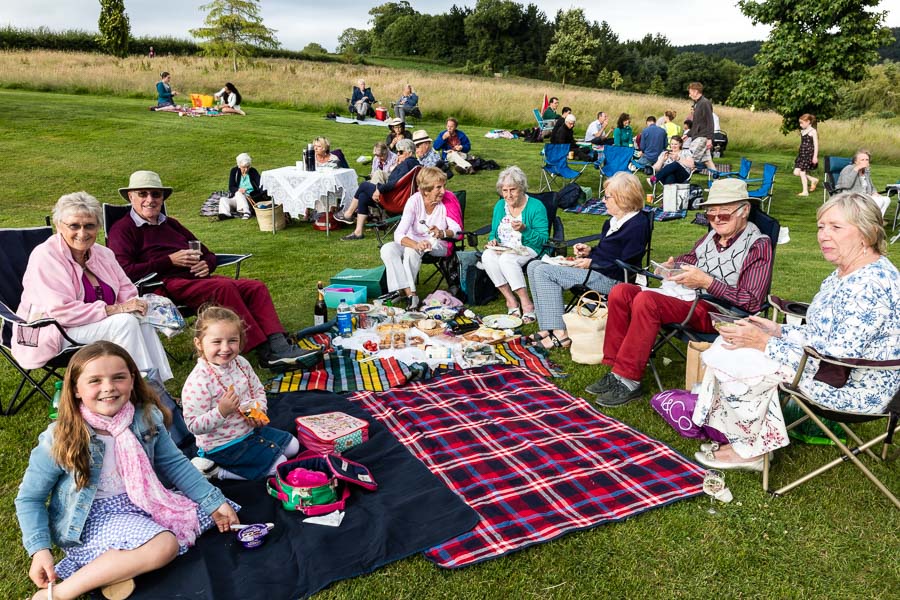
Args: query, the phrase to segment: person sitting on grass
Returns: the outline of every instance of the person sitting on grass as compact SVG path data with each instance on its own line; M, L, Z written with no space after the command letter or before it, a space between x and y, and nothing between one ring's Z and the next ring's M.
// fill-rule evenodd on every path
M589 124L585 134L584 140L594 145L610 145L614 141L609 137L608 124L609 116L604 112L600 110L597 114L597 119Z
M584 283L588 269L592 269L585 285L603 295L608 295L613 287L624 280L624 270L615 264L616 259L638 262L645 251L650 231L650 220L640 213L644 203L644 195L640 180L631 173L620 172L605 180L604 187L607 210L611 218L604 222L599 242L593 249L582 243L574 245L575 259L567 265L558 265L536 260L528 263L527 272L536 315L540 330L532 336L532 340L541 343L545 348L568 347L571 343L562 317L564 310L563 291Z
M706 333L716 332L708 314L717 310L714 305L704 301L699 302L691 314L695 290L700 290L730 303L749 313L755 313L762 307L771 278L773 254L770 241L749 218L751 208L745 181L735 179L720 179L713 182L707 201L702 204L712 229L698 240L691 251L676 258L670 258L663 266L672 269L679 263L678 273L666 279L678 285L671 288L647 289L630 283L613 286L608 301L608 317L603 349L603 364L611 367L610 372L599 381L587 387L585 391L598 396L596 401L600 406L615 407L640 397L644 391L640 382L661 324L682 322L690 315L687 325L691 328Z
M613 133L613 145L618 146L633 146L633 130L631 126L631 119L629 113L621 113L617 120L617 125Z
M237 166L232 168L229 175L229 191L232 196L220 198L218 220L231 219L235 210L244 219L250 219L252 215L250 200L259 201L265 197L261 186L260 175L257 169L251 166L252 160L249 154L241 153L236 158Z
M386 137L385 141L388 146L388 148L394 152L397 152L396 143L403 139L412 139L412 134L405 128L405 124L404 120L399 118L392 118L388 123L389 131Z
M158 95L157 106L160 107L174 106L174 96L179 94L171 88L171 77L170 73L163 71L160 75L160 80L156 85L157 97Z
M344 210L335 214L334 218L342 223L355 224L354 232L340 238L346 241L351 241L364 239L364 227L369 215L369 207L384 194L392 191L401 178L420 164L415 155L415 146L411 140L404 139L397 142L398 158L398 164L391 172L386 182L377 184L367 181L360 184L352 201ZM354 213L356 214L354 222Z
M432 148L432 140L428 135L427 131L423 129L421 130L416 130L413 134L412 140L415 145L416 151L416 156L420 163L424 167L434 167L443 164L439 154Z
M446 120L446 129L440 132L433 144L434 150L441 152L444 160L453 165L458 173L463 174L470 174L474 173L474 169L467 159L467 155L471 149L471 143L465 133L458 129L458 122L456 118L451 117Z
M226 82L223 88L214 94L214 98L221 101L220 110L223 114L238 114L243 116L246 114L241 108L242 96L231 82Z
M163 203L172 193L172 188L163 186L158 174L151 171L137 171L131 175L128 186L119 189L120 194L131 203L131 212L111 226L106 242L127 275L134 280L155 272L163 281L165 294L178 304L184 304L195 310L210 300L235 311L246 325L247 348L256 349L263 367L293 364L313 353L301 349L288 341L266 284L254 279L237 279L211 274L217 265L216 256L202 244L199 252L189 247L189 242L198 238L175 219L162 213Z
M640 148L642 155L637 159L636 163L642 167L649 167L653 165L662 152L666 149L667 143L666 131L661 127L656 124L656 118L652 115L647 117L646 126L641 134Z

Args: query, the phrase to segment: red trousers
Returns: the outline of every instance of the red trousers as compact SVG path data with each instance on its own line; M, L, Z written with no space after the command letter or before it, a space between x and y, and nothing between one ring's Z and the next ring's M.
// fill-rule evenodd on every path
M608 298L608 317L605 334L603 363L612 367L612 372L625 378L640 381L645 369L660 326L665 323L681 323L687 316L692 302L681 300L655 292L642 290L639 286L631 284L619 284L613 287ZM688 324L691 328L704 332L714 332L708 314L714 307L704 302L700 302Z
M267 341L268 335L285 332L277 314L267 286L262 281L251 279L235 279L212 274L210 277L197 279L177 278L166 278L165 285L168 296L175 302L196 309L205 303L211 302L230 309L239 315L245 324L246 349L252 349Z

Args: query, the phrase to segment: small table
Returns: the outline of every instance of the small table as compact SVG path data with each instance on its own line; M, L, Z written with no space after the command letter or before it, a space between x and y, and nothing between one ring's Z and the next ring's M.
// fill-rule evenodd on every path
M277 204L282 204L285 211L293 216L305 215L308 209L328 213L332 208L349 202L356 193L358 186L358 176L354 169L332 168L324 168L313 171L306 171L293 166L289 166L261 172L261 184Z

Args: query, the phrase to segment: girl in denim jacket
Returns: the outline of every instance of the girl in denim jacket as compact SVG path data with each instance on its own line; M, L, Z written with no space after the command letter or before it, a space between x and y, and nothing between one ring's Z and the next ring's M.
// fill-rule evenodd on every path
M85 346L73 356L64 379L58 419L40 435L38 446L33 450L15 504L26 550L33 557L29 576L40 589L33 598L45 599L58 576L65 580L52 588L54 598L75 598L99 586L105 598L126 598L134 589L133 577L162 567L192 546L198 534L215 524L223 533L239 520L223 493L202 477L172 441L165 427L172 418L139 374L136 365L126 351L111 342L102 341ZM182 494L172 493L159 482L155 469L169 479ZM55 542L67 556L54 566L50 542Z

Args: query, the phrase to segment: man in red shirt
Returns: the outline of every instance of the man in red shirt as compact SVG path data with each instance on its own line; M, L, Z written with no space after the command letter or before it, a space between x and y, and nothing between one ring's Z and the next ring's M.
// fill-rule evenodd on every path
M137 171L131 175L128 187L120 188L119 192L133 206L127 217L118 220L107 233L107 243L128 276L133 280L155 272L163 281L166 295L176 302L196 309L209 301L236 311L244 323L247 349L257 349L262 366L287 365L312 354L289 343L284 334L285 330L278 317L268 288L263 282L251 279L235 279L212 274L216 266L216 256L203 244L200 252L190 249L188 242L198 238L173 218L162 213L163 204L172 192L173 188L163 186L159 175L151 171Z

